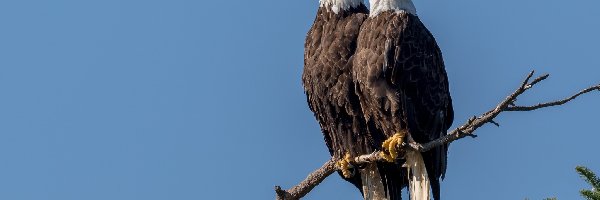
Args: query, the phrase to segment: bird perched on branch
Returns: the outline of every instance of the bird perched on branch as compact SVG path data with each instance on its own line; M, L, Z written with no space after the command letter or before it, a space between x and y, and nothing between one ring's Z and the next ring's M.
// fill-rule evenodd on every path
M354 91L355 87L351 72L352 68L350 59L356 49L356 42L361 25L368 16L368 10L361 0L320 0L316 18L306 37L304 57L304 67L302 79L309 106L320 124L326 144L332 156L339 158L345 157L346 153L356 156L374 150L369 138L364 135L365 131L364 121L358 97ZM347 172L345 177L352 183L361 188L360 176L352 176Z
M360 189L365 199L401 199L401 191L408 183L411 200L429 199L430 189L435 200L440 200L440 179L445 175L446 165L447 146L438 147L426 152L397 152L401 143L407 141L425 143L443 136L451 125L453 120L453 112L447 77L440 49L432 35L421 22L417 16L415 7L410 0L370 0L370 12L367 17L367 9L360 0L321 0L319 10L314 23L307 36L305 47L305 63L303 77L303 82L309 105L319 122L331 155L337 158L344 158L342 164L348 165L348 158L381 150L389 161L369 164L365 166L352 166L341 175Z
M447 76L441 52L434 38L417 16L415 8L411 0L370 0L371 15L362 25L357 42L358 46L353 61L353 72L361 107L371 135L383 134L387 138L392 137L398 133L405 133L407 138L420 143L426 143L445 135L453 121L453 111ZM446 169L447 151L447 146L441 146L424 153L416 152L407 152L404 159L409 170L410 190L411 199L428 199L430 185L434 199L440 199L440 178L444 177ZM388 190L395 190L396 185L388 185Z

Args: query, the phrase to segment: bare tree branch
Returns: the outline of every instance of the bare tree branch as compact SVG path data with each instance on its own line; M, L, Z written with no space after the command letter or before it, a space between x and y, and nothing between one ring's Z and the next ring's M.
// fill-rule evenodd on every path
M600 85L596 85L598 86L591 87L581 91L578 93L570 97L560 100L551 102L543 103L538 104L533 106L512 106L508 107L505 111L530 111L542 108L554 106L559 106L569 102L575 99L581 95L584 94L597 90L600 91Z
M448 144L459 139L466 137L477 137L473 132L485 124L490 123L499 126L494 120L499 114L505 111L531 111L543 108L562 105L569 102L582 95L596 90L600 92L600 85L592 86L581 91L570 97L561 100L539 104L532 106L516 106L516 101L519 96L539 83L549 77L549 74L542 75L530 81L534 74L532 70L527 76L520 86L513 93L508 96L493 109L478 117L473 117L461 126L447 133L447 135L438 139L425 144L421 144L412 142L402 144L402 148L421 152L425 152L444 144ZM288 190L282 190L280 186L276 186L277 200L297 200L303 197L326 178L337 170L336 163L337 159L333 158L325 163L323 166L312 173L303 181L299 184ZM379 156L381 152L377 151L372 153L355 157L351 163L353 165L358 165L375 162L386 161L383 157Z
M276 200L297 200L303 197L311 191L315 187L319 184L327 177L333 173L337 170L335 159L331 159L325 163L322 167L313 172L304 180L299 184L295 186L288 190L282 190L280 186L275 186L276 193L277 195Z

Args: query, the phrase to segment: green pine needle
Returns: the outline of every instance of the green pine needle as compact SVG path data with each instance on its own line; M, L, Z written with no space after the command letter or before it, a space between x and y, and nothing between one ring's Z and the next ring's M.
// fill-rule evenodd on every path
M576 170L584 180L590 184L593 188L592 190L585 190L585 189L580 191L581 195L587 199L588 200L600 200L600 179L596 176L594 172L593 172L587 168L582 166L578 166L577 165Z
M580 192L582 196L588 200L600 200L600 192L596 191L586 190L581 190Z
M585 167L581 166L577 166L576 169L577 171L584 180L590 184L595 190L596 191L600 191L600 180L592 171Z

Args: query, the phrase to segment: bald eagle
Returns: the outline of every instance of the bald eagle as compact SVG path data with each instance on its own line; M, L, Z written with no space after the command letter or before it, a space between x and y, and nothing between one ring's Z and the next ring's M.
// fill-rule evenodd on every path
M361 25L368 16L368 10L361 0L320 0L320 4L313 24L306 37L304 57L304 67L302 79L309 107L314 113L317 120L320 124L325 141L331 155L335 157L341 157L346 153L351 153L354 157L374 150L374 146L366 135L364 119L358 98L355 92L354 82L352 78L350 57L355 53L357 40ZM346 179L361 189L360 176L354 176Z
M305 62L302 80L309 105L321 127L328 148L332 156L340 158L345 155L356 156L383 149L381 145L401 133L406 133L406 139L424 143L434 140L444 135L453 122L453 111L447 78L441 52L434 38L418 18L413 3L409 0L370 0L370 13L361 0L320 0L320 6L315 21L307 36L305 46ZM442 146L423 153L417 152L408 152L390 162L379 162L353 168L352 174L342 174L345 179L358 187L366 199L385 199L396 200L401 199L401 190L409 184L411 199L429 199L430 188L435 199L440 200L440 190L439 181L445 174L446 166L447 146Z

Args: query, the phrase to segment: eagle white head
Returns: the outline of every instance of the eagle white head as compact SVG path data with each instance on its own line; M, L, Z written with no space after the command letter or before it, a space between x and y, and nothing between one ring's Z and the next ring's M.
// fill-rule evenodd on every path
M319 0L320 4L320 7L326 7L330 8L333 12L337 14L342 10L348 10L352 8L355 8L363 4L363 0Z
M412 1L410 0L369 0L370 4L370 16L373 17L378 15L383 12L392 10L398 12L407 12L411 14L416 15L417 13L416 9Z

